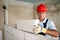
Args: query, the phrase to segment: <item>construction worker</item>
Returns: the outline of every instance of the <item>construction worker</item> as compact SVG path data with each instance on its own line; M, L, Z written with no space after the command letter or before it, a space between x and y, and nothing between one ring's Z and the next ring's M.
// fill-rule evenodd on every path
M37 8L38 19L35 20L35 22L34 27L35 25L34 30L35 35L36 34L40 34L45 36L54 37L58 37L58 33L54 23L52 23L54 22L50 20L45 17L47 13L47 8L45 4L40 4Z

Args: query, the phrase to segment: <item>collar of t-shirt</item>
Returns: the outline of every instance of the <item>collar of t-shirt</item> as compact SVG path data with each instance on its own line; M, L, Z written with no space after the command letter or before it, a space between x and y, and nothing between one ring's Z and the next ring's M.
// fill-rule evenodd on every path
M41 23L45 23L47 18L45 18L42 22L38 21Z
M43 23L45 23L47 18L45 18L44 21L40 22L40 20L38 24L40 24L40 26L44 26Z
M36 19L34 25L37 25L38 23L42 25L44 24L42 23L45 23L47 18L45 18L44 21L40 22L40 20L38 19Z

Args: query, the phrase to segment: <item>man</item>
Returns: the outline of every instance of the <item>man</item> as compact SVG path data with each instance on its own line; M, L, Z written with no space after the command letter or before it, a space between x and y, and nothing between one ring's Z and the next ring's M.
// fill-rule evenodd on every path
M53 22L53 21L50 20L45 17L47 13L45 12L47 12L47 8L46 5L42 4L40 4L37 8L38 19L36 20L35 21L35 25L34 23L35 26L34 31L36 34L40 34L46 36L51 36L49 37L53 36L51 37L57 37L58 35L57 29L56 28Z

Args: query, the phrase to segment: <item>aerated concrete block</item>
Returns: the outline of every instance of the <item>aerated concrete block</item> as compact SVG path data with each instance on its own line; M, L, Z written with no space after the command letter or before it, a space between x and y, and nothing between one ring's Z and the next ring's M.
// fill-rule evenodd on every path
M14 28L12 28L12 33L16 38L14 39L17 39L24 40L24 32Z
M20 20L16 22L17 26L17 29L25 30L26 31L33 32L33 29L35 20Z
M12 27L8 25L5 25L5 31L12 33Z
M38 35L27 33L25 31L25 40L55 40L57 39L46 37L47 36L43 36L39 34Z
M2 40L2 31L0 29L0 40Z

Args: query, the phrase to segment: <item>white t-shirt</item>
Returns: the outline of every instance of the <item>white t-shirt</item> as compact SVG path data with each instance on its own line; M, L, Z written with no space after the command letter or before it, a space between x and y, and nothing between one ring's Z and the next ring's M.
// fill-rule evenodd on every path
M47 25L46 28L47 29L53 30L57 30L54 23L52 23L54 22L48 19L48 21L46 25ZM38 24L42 27L44 27L43 23L45 23L47 19L46 17L43 22L40 22L38 18L37 20L36 18L35 23L34 25L38 25ZM50 36L46 34L46 36L52 37Z

